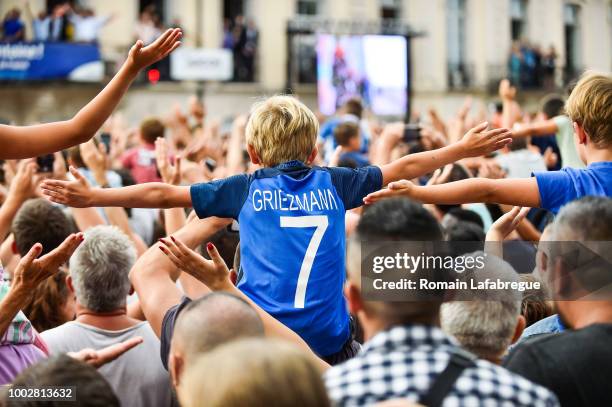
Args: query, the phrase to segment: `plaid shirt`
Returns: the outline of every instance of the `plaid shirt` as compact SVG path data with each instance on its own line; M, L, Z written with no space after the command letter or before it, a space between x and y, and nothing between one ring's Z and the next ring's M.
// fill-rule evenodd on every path
M22 311L19 311L17 315L13 319L7 330L4 334L0 334L0 345L7 344L33 344L35 340L33 327ZM10 288L9 282L4 280L4 272L1 262L0 264L0 300L6 296Z
M344 363L331 368L324 377L330 397L339 406L363 406L390 399L401 398L417 402L426 394L437 376L446 368L452 352L458 348L458 344L436 327L417 325L411 326L398 326L378 334L365 344L360 354ZM501 367L484 360L476 360L476 366L465 369L444 401L443 406L559 406L556 396L544 387L535 384Z

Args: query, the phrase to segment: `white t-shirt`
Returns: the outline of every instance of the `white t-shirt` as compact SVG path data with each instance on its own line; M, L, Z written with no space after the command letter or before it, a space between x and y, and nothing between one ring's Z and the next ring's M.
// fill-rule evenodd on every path
M556 139L561 156L563 168L569 167L578 169L587 168L580 158L575 141L573 125L568 116L558 116L553 119L558 128L556 135Z
M74 321L70 321L56 328L42 332L41 335L47 344L51 354L73 352L86 348L100 349L140 335L144 339L143 343L130 350L115 360L97 369L110 384L118 397L122 406L139 407L173 406L171 384L169 374L163 367L160 356L160 342L147 322L142 322L132 327L119 331L111 331L101 329Z
M499 164L506 172L508 178L530 178L533 172L546 172L547 170L543 157L538 153L525 149L521 149L504 154L501 154L495 157L496 160Z
M97 41L100 31L105 24L110 20L110 16L92 16L84 17L74 14L69 17L74 26L74 36L73 40L76 42L92 42Z

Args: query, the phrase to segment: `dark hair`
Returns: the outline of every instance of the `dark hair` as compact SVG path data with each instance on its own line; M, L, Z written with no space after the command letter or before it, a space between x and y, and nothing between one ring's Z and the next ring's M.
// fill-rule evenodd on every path
M35 243L40 243L43 245L41 256L53 250L61 244L73 231L68 218L59 207L58 208L42 198L29 200L23 204L17 213L12 224L12 229L18 253L23 256L28 252Z
M334 137L337 144L341 146L347 146L351 139L359 136L359 125L354 122L348 121L339 124L335 127L334 132Z
M157 138L163 138L165 131L165 127L163 123L159 119L155 118L148 118L141 122L140 127L140 133L143 140L149 144L153 144Z
M27 387L49 387L53 386L62 387L73 387L78 407L119 407L120 403L112 388L103 376L93 367L64 354L53 356L27 368L18 375L13 382L12 386ZM24 407L50 407L70 405L71 403L64 401L15 401L7 400L7 406Z
M347 114L350 114L355 116L361 119L363 114L363 104L360 98L356 97L352 97L347 100L344 105L344 109Z
M349 157L343 157L339 159L337 167L341 167L355 169L359 167L356 161L353 159Z
M523 150L528 148L528 138L526 137L522 137L518 138L514 138L512 142L511 144L510 142L509 149L510 151L514 151Z
M480 215L472 210L460 208L453 208L448 211L448 215L450 215L454 217L460 221L470 222L475 224L479 226L484 231L484 223Z
M446 236L448 241L453 242L464 242L460 244L454 244L450 246L451 251L454 256L459 256L476 251L480 251L484 249L485 234L483 228L474 223L469 221L459 221L447 229Z
M210 237L208 240L199 247L199 251L202 256L210 260L210 257L206 249L206 243L210 242L214 244L225 263L229 268L234 262L234 256L240 240L239 232L231 231L226 228L223 228Z
M538 289L528 289L523 292L521 308L521 313L526 321L526 327L553 314L553 308L547 300L543 287ZM520 281L525 282L535 282L539 281L533 274L519 274Z
M383 238L389 240L407 240L430 241L439 241L443 240L443 235L440 226L431 213L418 203L406 198L394 198L379 202L365 209L358 225L357 231L361 239L371 240Z
M367 247L366 251L377 255L384 254L398 253L399 247L392 241L398 241L404 252L410 251L415 255L426 255L433 254L430 250L435 250L430 243L443 241L443 234L440 226L432 214L420 204L406 198L393 198L377 202L364 210L357 228L357 238L352 242L361 242L361 250ZM365 301L364 305L366 312L376 315L390 325L412 323L432 323L438 318L439 312L444 296L444 290L426 290L416 289L402 295L400 302L384 301ZM451 274L448 270L437 268L424 267L419 269L418 273L405 273L406 278L416 282L416 279L424 278L430 281L446 281ZM414 241L414 245L403 245L407 241Z
M503 103L500 101L498 101L494 103L495 111L496 113L501 114L503 111Z
M564 113L564 108L565 102L561 96L555 94L551 94L546 96L541 100L540 104L540 108L541 112L545 115L547 119L551 119Z
M70 147L67 151L67 157L72 163L76 168L87 168L87 167L82 158L80 151L80 147L78 145L76 146Z
M42 332L59 326L71 320L67 318L61 310L66 304L71 294L66 282L67 273L64 270L59 272L47 279L35 289L31 299L23 309L23 311L38 332Z
M452 164L452 169L448 178L447 182L453 182L465 179L471 178L472 174L464 166L457 164ZM444 204L435 204L436 208L441 212L445 214L449 212L452 208L460 208L462 205Z

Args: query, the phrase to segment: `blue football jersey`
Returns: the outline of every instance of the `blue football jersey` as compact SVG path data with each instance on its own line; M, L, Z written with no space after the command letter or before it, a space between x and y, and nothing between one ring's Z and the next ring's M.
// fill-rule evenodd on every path
M258 305L300 335L318 355L327 356L338 352L350 337L349 317L342 289L345 276L345 210L361 206L364 195L382 188L382 175L379 167L365 167L360 169L309 167L298 161L291 161L272 168L264 168L251 175L244 174L213 182L193 185L191 191L193 205L198 217L218 216L236 218L240 224L241 278L237 286Z

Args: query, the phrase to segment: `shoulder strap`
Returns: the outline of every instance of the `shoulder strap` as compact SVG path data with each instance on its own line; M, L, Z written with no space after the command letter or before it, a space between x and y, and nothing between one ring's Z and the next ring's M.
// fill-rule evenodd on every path
M456 381L465 369L471 367L475 366L476 356L468 352L461 349L452 351L448 366L438 375L433 384L425 395L420 399L420 403L428 407L436 407L441 406L443 401L452 389Z

